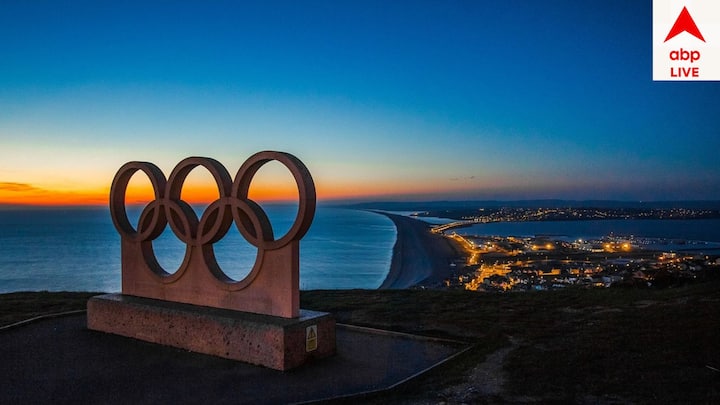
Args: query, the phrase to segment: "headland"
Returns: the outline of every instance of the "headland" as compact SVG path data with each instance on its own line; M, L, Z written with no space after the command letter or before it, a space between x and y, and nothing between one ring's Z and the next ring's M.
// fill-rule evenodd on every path
M716 277L720 264L720 243L684 239L641 237L621 234L570 240L563 234L537 234L533 237L463 235L445 232L453 223L440 226L432 226L414 216L404 216L375 210L391 219L396 226L397 234L389 272L379 289L435 288L461 289L483 291L527 291L619 286L646 287L675 287ZM465 221L473 224L498 221ZM696 218L698 227L704 219Z

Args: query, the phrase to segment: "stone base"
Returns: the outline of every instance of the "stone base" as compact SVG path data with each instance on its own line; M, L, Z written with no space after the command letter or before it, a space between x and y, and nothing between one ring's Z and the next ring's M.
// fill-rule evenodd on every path
M335 321L331 314L313 311L301 310L299 318L284 318L138 297L119 294L108 294L90 298L87 305L87 325L89 329L130 337L146 341L259 365L278 370L290 370L312 359L328 357L336 353Z

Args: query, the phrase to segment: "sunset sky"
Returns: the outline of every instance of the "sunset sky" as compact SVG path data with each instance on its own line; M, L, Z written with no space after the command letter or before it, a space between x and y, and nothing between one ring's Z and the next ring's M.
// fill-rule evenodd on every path
M208 156L220 160L233 175L245 159L259 150L283 150L297 155L313 173L320 200L534 199L539 198L645 200L720 199L720 84L652 82L652 4L650 0L544 1L290 1L284 2L160 1L142 2L5 0L0 7L0 204L106 204L110 184L117 169L129 160L154 161L167 174L186 156ZM284 199L293 194L273 192L275 186L287 190L291 175L275 165L262 170L254 193L261 199ZM693 16L702 31L703 16ZM705 40L720 42L707 31ZM201 184L204 173L193 174Z

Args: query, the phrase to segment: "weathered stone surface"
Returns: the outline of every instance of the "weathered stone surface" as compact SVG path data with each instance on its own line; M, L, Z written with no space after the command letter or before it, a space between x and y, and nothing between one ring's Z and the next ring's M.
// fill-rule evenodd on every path
M87 323L89 329L121 335L146 341L259 365L278 370L290 370L310 360L330 356L335 353L335 322L331 314L302 310L297 318L285 318L143 298L118 294L108 294L91 298L88 303ZM308 329L312 327L317 333L314 350L308 351Z
M265 151L254 154L241 166L233 180L222 164L211 158L191 157L179 162L167 179L158 167L148 162L129 162L120 168L113 181L110 192L110 210L112 219L121 239L122 293L95 297L88 301L88 328L282 370L297 367L310 359L329 356L335 353L335 322L330 314L299 310L299 242L311 226L316 206L315 186L308 170L300 160L288 153ZM276 239L270 221L261 206L247 197L253 177L262 166L271 161L278 161L288 169L296 181L299 199L295 221L286 234ZM213 245L224 237L234 224L248 243L257 248L256 262L243 280L233 280L222 271L215 258ZM219 198L208 206L200 217L181 197L184 180L196 167L204 167L217 183ZM144 207L136 228L129 221L125 205L126 193L130 179L138 172L145 173L152 184L155 199ZM162 269L155 256L152 243L169 226L179 240L186 244L185 256L178 269Z
M129 162L121 167L113 180L110 192L110 211L113 222L121 237L122 267L122 293L130 295L285 317L297 317L299 313L299 242L309 229L316 209L316 193L313 179L304 164L292 154L273 151L255 153L241 166L233 180L225 167L213 158L191 157L179 162L167 179L158 167L148 162ZM261 206L247 196L254 176L263 165L272 161L278 161L290 171L298 187L298 211L294 222L286 234L276 239L270 221ZM224 237L234 224L248 243L257 248L256 262L243 280L233 280L224 273L214 257L213 245ZM184 181L192 170L199 167L206 169L216 181L219 198L210 204L199 217L188 203L181 198ZM143 210L136 229L129 221L125 207L126 191L131 178L138 172L144 173L152 185L155 198ZM169 225L176 237L187 245L184 259L178 269L162 269L153 252L153 240L160 236Z

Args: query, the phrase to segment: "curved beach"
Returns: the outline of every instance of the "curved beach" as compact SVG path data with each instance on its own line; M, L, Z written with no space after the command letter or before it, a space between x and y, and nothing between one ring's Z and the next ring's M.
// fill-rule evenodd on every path
M462 249L446 237L430 233L430 226L425 222L404 216L377 211L372 211L386 216L395 224L397 231L397 238L394 246L390 269L386 278L379 288L384 289L403 289L417 285L436 286L451 275L451 264L457 259L462 257Z

